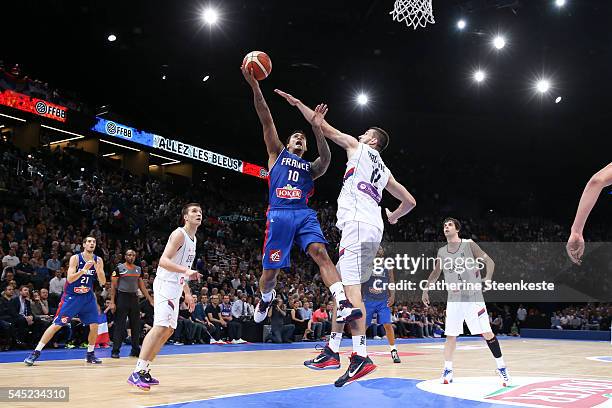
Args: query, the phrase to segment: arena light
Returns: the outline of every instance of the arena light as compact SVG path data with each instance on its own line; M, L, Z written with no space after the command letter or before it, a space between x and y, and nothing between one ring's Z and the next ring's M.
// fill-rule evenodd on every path
M360 93L357 97L356 100L359 105L363 106L367 105L367 104L369 100L368 96L364 93Z
M493 40L493 45L496 49L500 50L504 48L506 44L506 41L504 37L500 35L497 35Z
M485 72L481 70L478 70L474 72L473 76L474 82L475 80L478 84L479 83L483 82L486 78L486 74Z
M175 159L164 156L157 154L153 153L149 153L150 155L167 160L172 161L176 161Z
M111 153L103 154L103 157L108 157L116 155L116 153L115 152Z
M116 35L112 34L110 34L107 38L107 39L109 42L113 42L117 40L117 39Z
M555 99L555 103L557 104L561 102L562 101L562 97L560 96L559 96Z
M551 87L550 81L546 79L541 79L536 82L536 89L539 93L543 94L549 91Z
M109 144L123 148L139 152L140 150L135 148L124 145L109 141L101 139L99 139L99 141L104 143Z
M59 132L60 132L75 136L78 136L78 138L84 138L85 136L80 134L68 131L50 126L42 124L41 127L42 127Z
M180 161L174 160L173 161L160 164L162 165L160 166L164 166L176 164L180 163Z
M209 77L211 76L208 75L204 76L202 81L205 82L209 80L211 78Z
M566 2L565 0L555 0L555 5L560 8L564 6L565 6Z
M205 23L209 25L213 25L217 23L219 18L219 14L218 13L214 8L208 7L203 11L202 16L202 18Z
M163 75L162 76L162 80L166 80L166 78L167 78L165 74Z
M84 136L76 136L78 137L74 137L56 141L49 143L49 146L53 146L54 145L63 143L67 142L84 138Z
M457 27L460 31L461 30L465 29L466 25L467 25L465 20L464 19L460 19L457 23Z
M5 114L1 113L0 112L0 116L1 116L16 120L23 122L26 122L26 119L24 119L20 118Z

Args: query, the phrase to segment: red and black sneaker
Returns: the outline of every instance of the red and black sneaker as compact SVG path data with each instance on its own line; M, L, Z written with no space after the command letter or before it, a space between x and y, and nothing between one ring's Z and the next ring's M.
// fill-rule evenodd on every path
M345 374L340 377L334 384L337 387L342 387L351 383L357 380L374 371L377 367L372 361L369 357L364 357L360 356L355 353L352 353L349 366Z
M332 351L327 344L318 356L313 359L305 361L304 364L308 368L316 370L321 370L336 369L340 368L340 360L339 353Z

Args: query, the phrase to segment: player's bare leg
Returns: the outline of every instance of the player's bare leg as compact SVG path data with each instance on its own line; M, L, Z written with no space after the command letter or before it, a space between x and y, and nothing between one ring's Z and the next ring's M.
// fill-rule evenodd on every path
M324 244L320 243L312 243L308 246L307 250L312 259L316 262L319 267L322 280L329 289L334 297L335 301L335 306L340 309L340 317L345 323L362 317L364 312L358 308L353 306L349 299L347 299L344 287L341 281L341 277L335 266L329 257Z
M456 348L456 336L446 336L446 339L444 347L444 370L440 381L443 384L448 384L452 383L453 379L453 358L454 352Z
M494 333L490 332L481 333L491 351L496 362L497 367L496 371L502 382L502 386L506 387L511 385L511 380L507 370L505 362L503 358L501 348L498 340Z
M32 366L36 360L40 357L41 352L44 347L54 336L63 326L60 326L55 324L51 324L45 331L42 336L37 346L33 352L24 360L24 363L29 366Z
M276 293L274 289L276 286L278 272L279 274L280 269L264 269L259 283L260 290L262 295L262 299L256 306L254 313L254 320L257 324L263 322L267 316L269 306L276 297Z
M391 323L386 323L388 324L384 324L384 327L387 339L390 349L390 350L393 360L394 363L401 363L395 344L395 339L393 327Z

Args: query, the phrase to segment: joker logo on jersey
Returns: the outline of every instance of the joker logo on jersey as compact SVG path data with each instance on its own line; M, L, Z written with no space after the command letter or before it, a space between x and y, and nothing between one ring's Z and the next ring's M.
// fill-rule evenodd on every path
M279 198L292 200L297 199L301 199L302 195L302 190L298 188L294 187L289 184L288 184L284 187L280 188L276 188L276 196Z

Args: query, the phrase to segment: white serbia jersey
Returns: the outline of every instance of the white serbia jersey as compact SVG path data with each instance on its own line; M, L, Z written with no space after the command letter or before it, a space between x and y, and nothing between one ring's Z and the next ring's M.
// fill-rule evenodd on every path
M469 284L474 285L482 282L480 270L478 267L478 261L473 254L471 246L472 239L461 239L461 243L453 243L453 252L449 251L449 245L440 248L437 255L441 263L441 268L444 274L444 281L449 284L456 285L454 290L448 290L448 302L484 302L481 290L473 290L468 288L473 286L466 285L462 286L457 284Z
M385 165L378 151L360 142L358 149L348 161L345 174L343 178L343 185L338 199L337 226L341 231L347 222L356 221L367 223L376 227L383 231L384 225L379 204L381 200L383 191L391 175L390 171Z
M194 236L193 240L182 227L177 228L184 234L184 243L172 258L173 262L191 269L196 256L196 242L197 240ZM176 283L182 284L187 280L186 275L183 273L172 272L167 270L160 266L158 266L156 277L165 281L178 282Z

